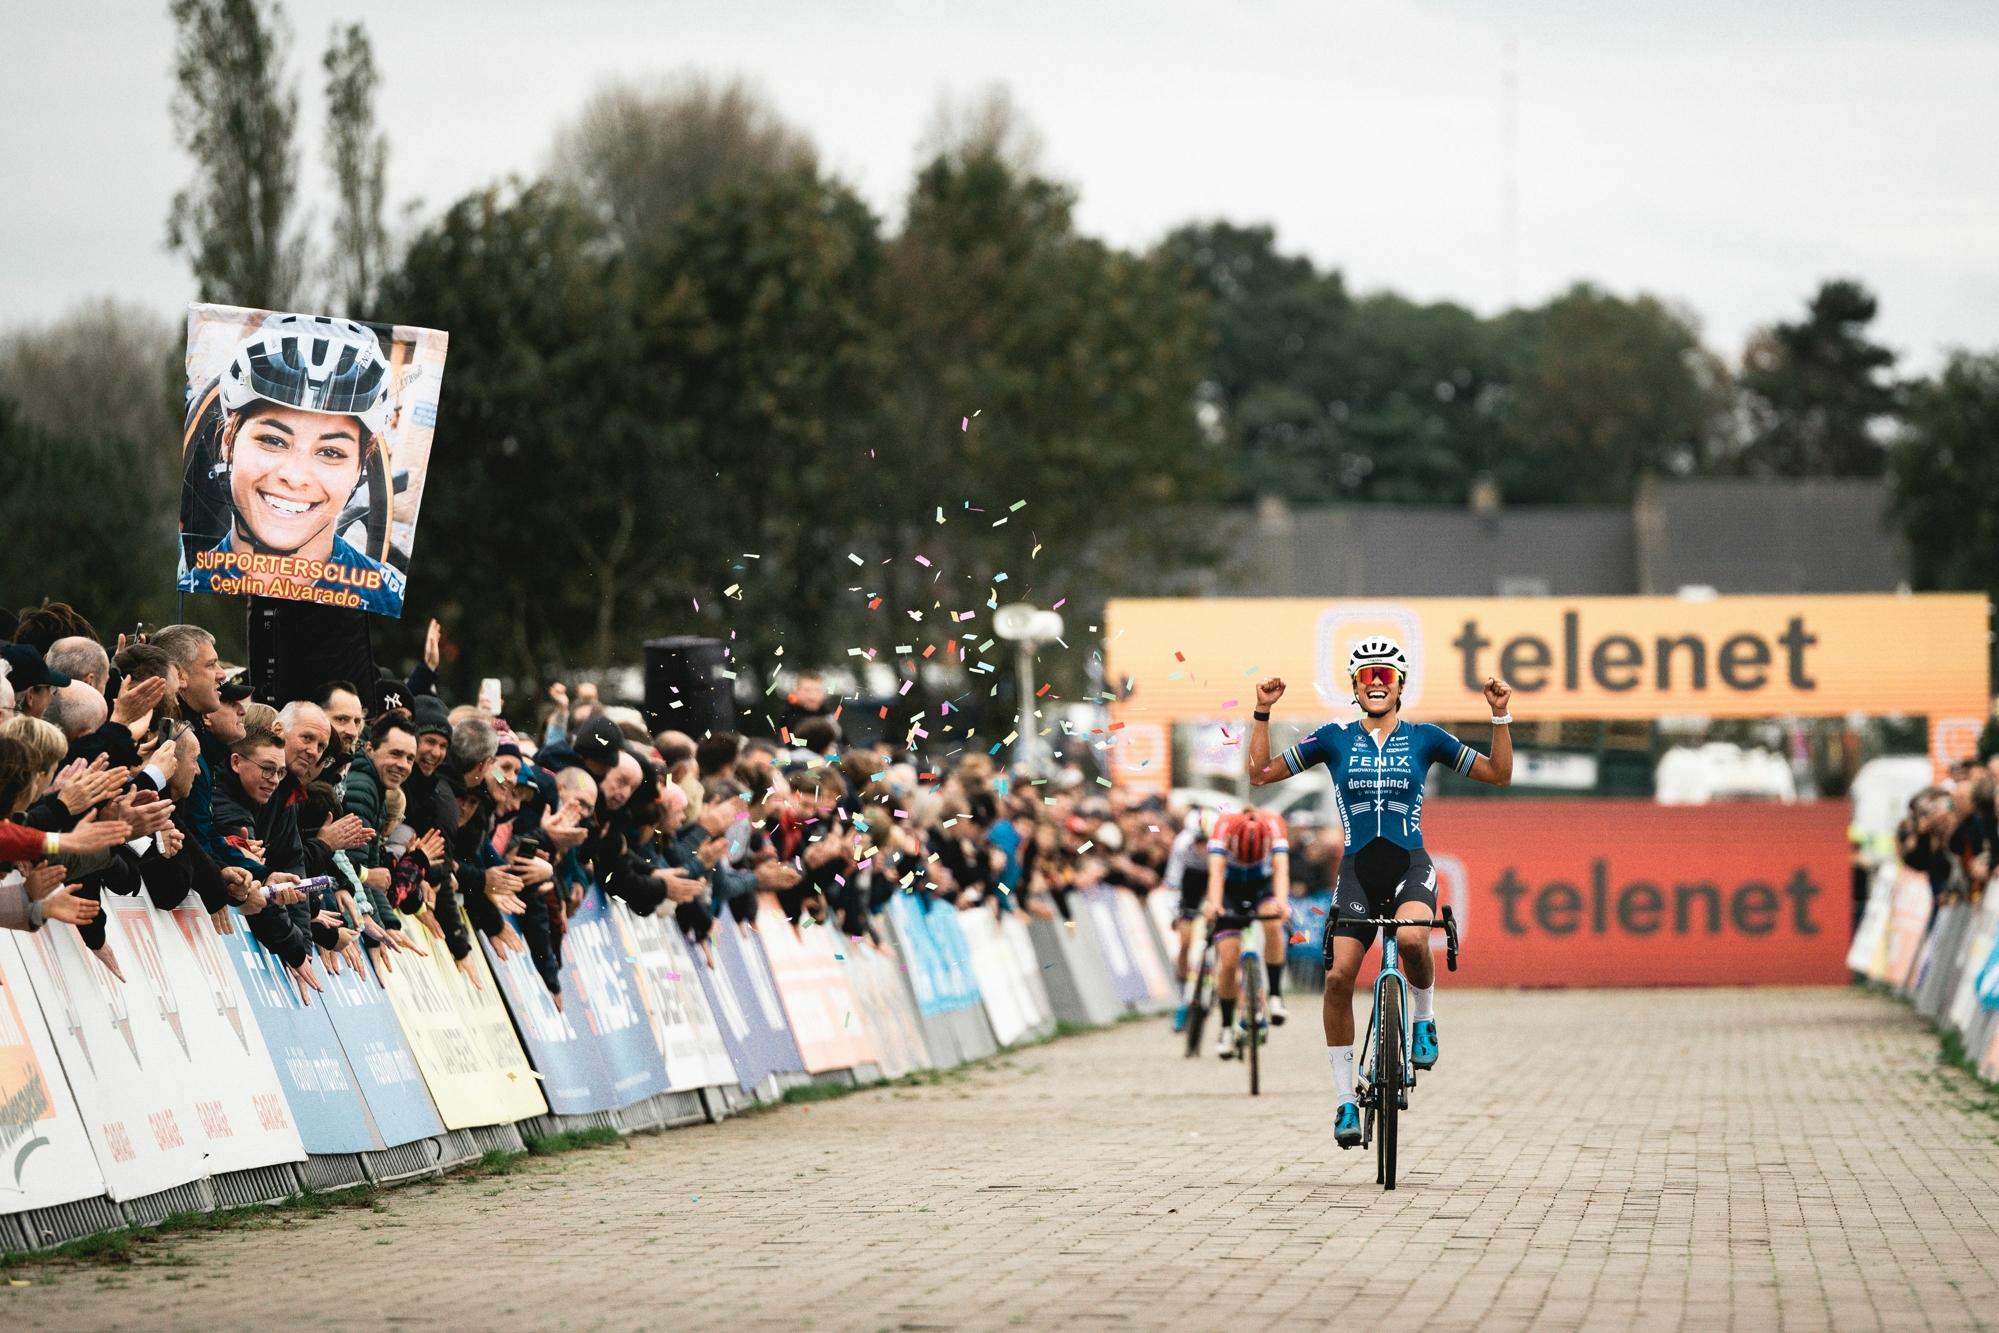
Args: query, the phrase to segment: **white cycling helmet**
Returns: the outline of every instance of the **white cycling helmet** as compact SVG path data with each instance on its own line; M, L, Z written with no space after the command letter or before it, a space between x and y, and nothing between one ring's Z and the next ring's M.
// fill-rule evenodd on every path
M1384 665L1392 667L1406 680L1410 669L1409 660L1398 642L1388 637L1371 637L1359 641L1350 652L1347 662L1347 674L1350 681L1363 666Z
M355 321L284 313L269 320L239 346L219 381L222 410L232 413L259 399L298 409L356 417L377 441L386 433L390 409L387 361L375 333Z

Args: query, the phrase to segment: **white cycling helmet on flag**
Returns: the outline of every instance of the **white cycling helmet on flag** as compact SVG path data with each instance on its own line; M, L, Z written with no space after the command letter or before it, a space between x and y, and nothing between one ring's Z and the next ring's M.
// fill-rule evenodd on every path
M376 442L387 432L390 412L388 365L376 334L353 320L283 313L267 321L239 346L219 381L220 405L229 414L259 400L301 410L356 417Z
M1397 671L1404 680L1408 678L1410 667L1409 660L1400 645L1393 639L1385 637L1371 637L1360 640L1350 651L1347 662L1347 674L1350 681L1363 666L1386 665Z

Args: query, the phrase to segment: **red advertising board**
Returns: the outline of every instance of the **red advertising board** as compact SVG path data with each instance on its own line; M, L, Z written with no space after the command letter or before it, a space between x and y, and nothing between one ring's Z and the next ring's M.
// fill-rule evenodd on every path
M1850 902L1845 802L1667 807L1639 801L1462 800L1429 802L1424 811L1425 843L1437 866L1440 903L1450 903L1463 924L1460 968L1444 985L1594 986L1839 984L1845 982Z

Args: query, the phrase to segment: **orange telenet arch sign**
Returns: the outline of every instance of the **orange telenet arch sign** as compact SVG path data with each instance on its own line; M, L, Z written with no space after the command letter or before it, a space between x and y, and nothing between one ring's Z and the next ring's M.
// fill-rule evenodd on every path
M1398 639L1412 659L1405 704L1411 713L1441 722L1486 716L1480 691L1486 676L1503 676L1515 689L1515 713L1539 719L1650 719L1678 715L1746 717L1896 714L1928 716L1935 742L1980 723L1989 705L1989 603L1977 594L1716 597L1700 601L1669 597L1325 599L1114 599L1105 610L1107 677L1135 688L1115 710L1127 729L1182 721L1247 718L1257 679L1276 674L1288 681L1282 713L1293 722L1351 716L1345 657L1358 639L1382 634Z

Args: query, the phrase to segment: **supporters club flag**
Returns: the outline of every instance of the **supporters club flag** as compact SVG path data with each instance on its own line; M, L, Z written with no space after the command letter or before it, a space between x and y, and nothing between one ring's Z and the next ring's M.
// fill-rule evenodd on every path
M189 309L186 355L187 394L177 587L183 591L297 600L400 617L430 457L448 342L442 330L371 324L335 317L195 303Z

